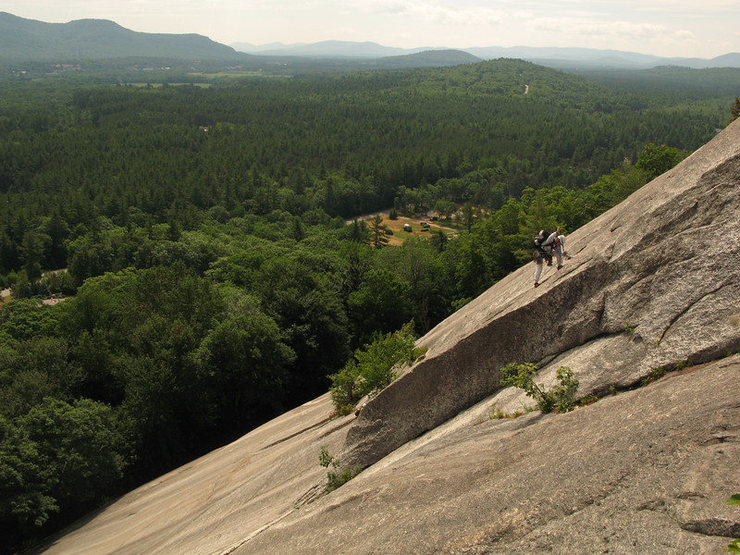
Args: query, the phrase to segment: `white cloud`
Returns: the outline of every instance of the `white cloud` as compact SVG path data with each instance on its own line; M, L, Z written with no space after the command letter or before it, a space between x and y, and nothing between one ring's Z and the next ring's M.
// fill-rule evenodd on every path
M508 14L507 10L480 5L463 6L458 3L421 0L400 1L396 0L350 0L341 4L356 12L410 18L422 22L431 23L461 25L494 25L500 23Z
M442 24L463 25L495 25L501 23L505 18L507 14L501 10L481 7L467 8L462 9L442 4L432 4L417 2L409 5L401 14L411 17L420 17L428 21Z
M740 6L736 0L710 0L699 2L692 0L651 0L643 2L639 0L621 1L619 5L625 9L647 12L659 12L671 14L681 13L700 14L704 14L721 12L740 13Z
M681 40L696 40L696 37L694 33L688 30L679 30L674 33L676 39Z
M723 12L740 13L740 4L735 0L708 0L701 2L693 0L621 0L617 2L613 0L522 0L521 5L536 11L553 13L559 11L582 10L599 13L607 12L611 13L658 12L669 15L690 13L694 14Z
M665 26L651 23L636 23L624 21L613 21L609 22L584 20L569 18L537 18L532 22L534 27L539 30L567 34L577 34L587 36L597 36L610 35L627 36L637 38L649 38L660 34L664 34L669 31Z

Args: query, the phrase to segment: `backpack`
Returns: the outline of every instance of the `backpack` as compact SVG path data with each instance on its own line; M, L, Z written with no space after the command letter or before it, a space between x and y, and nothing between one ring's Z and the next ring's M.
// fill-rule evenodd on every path
M545 240L546 241L550 234L545 230L544 230L534 238L534 244L536 249L542 251L544 251L542 244Z

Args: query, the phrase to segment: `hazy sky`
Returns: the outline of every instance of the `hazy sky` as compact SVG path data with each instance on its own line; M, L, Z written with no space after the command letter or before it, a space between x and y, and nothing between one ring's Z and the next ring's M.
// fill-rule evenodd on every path
M18 16L50 22L62 22L85 18L109 19L137 32L200 33L222 43L314 42L331 39L374 42L398 47L445 46L458 48L476 46L573 46L624 50L664 56L711 57L740 50L740 1L734 0L332 0L3 0L0 9Z

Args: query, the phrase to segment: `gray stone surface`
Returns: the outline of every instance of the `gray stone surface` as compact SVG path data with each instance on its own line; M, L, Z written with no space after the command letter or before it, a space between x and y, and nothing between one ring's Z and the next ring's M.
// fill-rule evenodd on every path
M344 452L346 462L367 467L415 437L435 427L498 390L499 368L512 361L545 362L557 357L555 362L542 368L542 380L552 383L558 366L567 364L581 381L583 395L612 386L625 386L639 381L653 369L683 361L702 362L740 349L740 120L673 169L649 183L619 205L570 235L567 248L574 256L560 272L549 268L538 289L532 287L533 263L513 273L430 331L419 343L430 347L426 358L369 402L349 431ZM523 403L508 394L501 401L506 408Z
M359 415L330 420L331 403L327 394L270 422L237 441L137 489L49 544L52 553L346 553L517 552L718 553L740 526L740 510L722 503L740 488L740 356L670 375L648 387L620 393L565 415L528 414L516 419L490 420L492 404L507 412L533 403L519 392L498 387L498 368L509 361L541 361L543 383L551 383L560 364L570 366L580 380L582 394L633 385L658 366L717 359L740 345L740 120L678 166L640 190L624 202L569 237L569 250L575 255L559 273L549 268L538 289L532 289L532 264L507 277L419 340L430 348L425 359L369 402ZM358 477L329 495L320 496L327 472L317 464L320 447L367 468Z
M607 553L720 553L740 527L740 509L723 503L740 485L740 355L677 375L671 375L643 388L619 394L564 415L529 414L521 418L470 423L461 418L445 424L445 434L436 431L411 442L333 493L299 509L241 546L235 553Z
M321 445L336 453L342 443L351 417L329 420L332 404L327 394L269 422L236 441L136 489L76 528L69 530L44 550L50 553L223 553L281 518L322 491L326 472L317 462Z

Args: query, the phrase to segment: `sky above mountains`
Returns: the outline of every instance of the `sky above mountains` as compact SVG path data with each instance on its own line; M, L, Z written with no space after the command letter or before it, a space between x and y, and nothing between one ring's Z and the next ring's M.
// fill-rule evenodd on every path
M582 47L623 50L669 57L693 57L710 58L730 52L740 52L740 3L735 0L506 0L156 0L34 0L4 0L2 9L17 16L49 22L63 22L86 18L109 19L137 32L198 33L225 44L244 42L259 44L275 42L291 43L330 40L371 41L398 47L443 46L453 48L480 46L541 46Z

